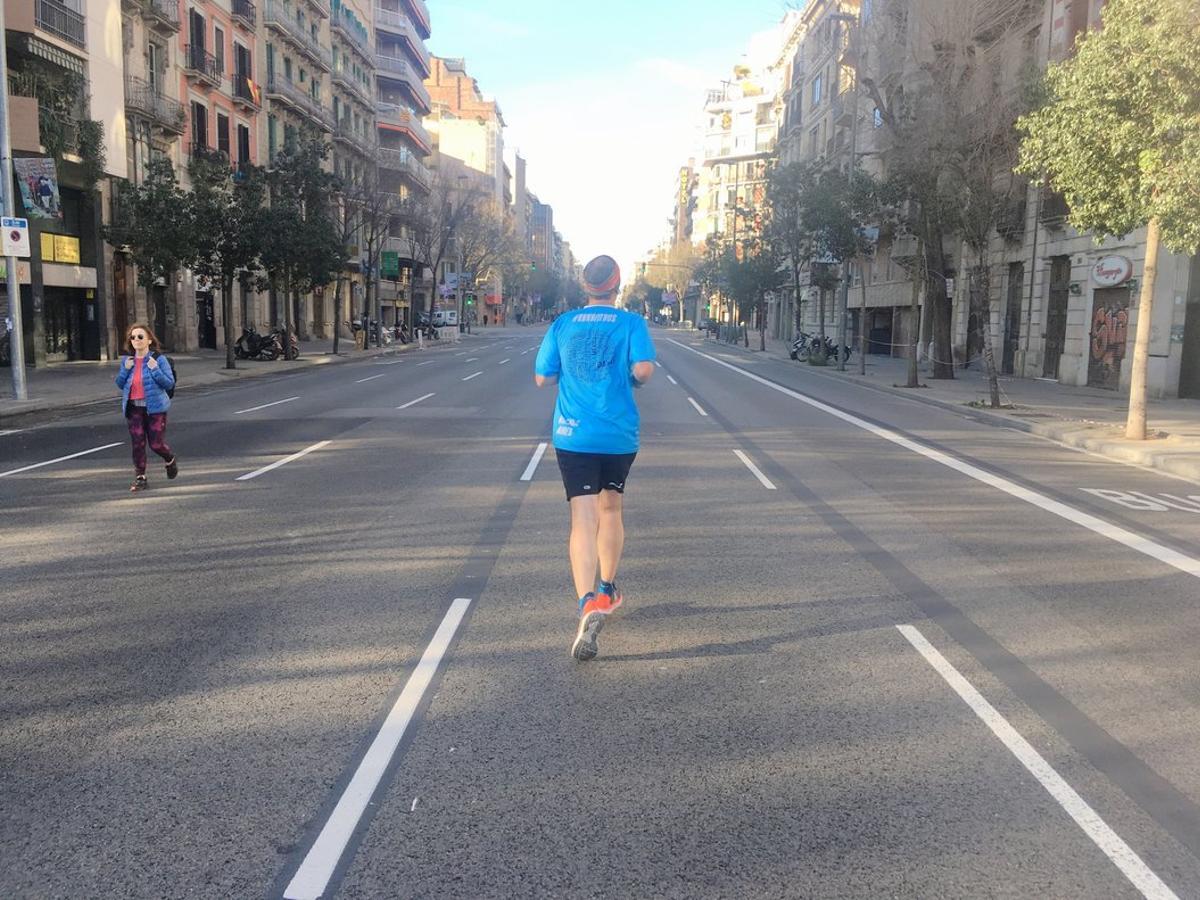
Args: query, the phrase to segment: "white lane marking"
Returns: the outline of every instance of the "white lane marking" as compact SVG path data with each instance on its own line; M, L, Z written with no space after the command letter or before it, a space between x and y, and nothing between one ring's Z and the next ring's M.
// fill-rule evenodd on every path
M24 429L9 429L5 430L0 430L0 436L6 436L21 433Z
M235 412L234 415L238 415L256 411L293 401L299 399L298 395L281 400L241 410Z
M524 481L531 481L534 473L538 465L546 452L548 444L545 442L541 442L537 446L530 461L519 480Z
M677 385L678 383L670 374L666 374L668 375L666 376L671 383Z
M375 362L374 365L379 366L390 366L400 364L404 362L403 358L398 360L385 361L379 362Z
M510 361L510 358L506 358L502 360L497 364L501 365L505 364Z
M507 350L511 350L513 346L509 345L505 345L502 349Z
M470 380L484 373L480 371L472 374L461 379L463 382Z
M1094 516L938 451L793 390L783 387L745 370L675 341L670 340L675 344L768 387L949 468L1130 548L1200 579L1200 559L1191 557Z
M264 467L249 473L239 476L234 480L243 481L250 480L298 459L314 451L322 448L331 443L330 439L316 443L313 445Z
M533 351L531 350L536 349L532 347L522 351L523 352L519 355L525 355Z
M395 408L397 409L405 409L432 397L435 396L435 393L428 393Z
M459 351L461 352L457 352L453 355L457 356L461 356L465 354L470 351Z
M354 383L359 384L379 378L385 377L387 373L381 373L376 375L370 376L366 378L358 380Z
M472 601L468 598L457 598L453 602L366 753L314 843L282 895L289 900L316 900L322 896L343 853L412 719Z
M924 636L918 629L910 625L897 625L901 633L1049 793L1091 839L1145 897L1157 900L1178 900L1177 896L1078 794L1028 742Z
M768 490L775 490L776 487L759 469L749 458L746 454L739 449L734 449L733 452Z
M655 363L656 367L661 368L662 368L662 363L656 360Z
M64 461L76 458L122 445L124 442L114 442L97 447L38 463L3 472L0 472L0 477L12 475Z
M424 362L418 363L418 367L428 365L433 363L437 361L435 360L429 360Z
M689 397L687 399L701 416L706 416L707 418L708 414L693 398Z
M1112 489L1082 488L1080 490L1130 509L1141 511L1165 512L1172 509L1200 514L1200 494L1194 495L1184 498L1173 494L1163 493L1152 495L1138 491L1123 491Z
M466 362L477 361L480 359L476 357L477 358L469 358L465 360Z

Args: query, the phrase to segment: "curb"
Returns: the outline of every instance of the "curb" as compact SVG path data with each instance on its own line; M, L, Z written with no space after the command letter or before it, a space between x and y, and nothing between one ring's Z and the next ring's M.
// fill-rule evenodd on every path
M1181 447L1178 439L1166 434L1144 441L1129 441L1120 436L1120 427L1059 419L1057 424L1027 422L1004 413L969 406L965 403L935 397L921 391L875 383L855 373L837 373L822 371L820 367L807 367L804 371L830 379L841 378L859 385L958 413L983 424L1011 429L1044 437L1073 448L1101 455L1118 462L1159 470L1191 481L1200 482L1200 450ZM739 344L727 345L745 353L763 353L758 350L749 350Z

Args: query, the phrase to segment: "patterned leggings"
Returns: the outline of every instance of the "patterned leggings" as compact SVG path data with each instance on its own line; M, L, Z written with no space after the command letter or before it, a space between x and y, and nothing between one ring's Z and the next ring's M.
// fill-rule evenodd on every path
M167 422L167 413L149 414L146 409L130 404L127 409L127 421L132 443L132 454L136 474L143 475L146 469L146 451L147 439L152 450L164 460L169 462L175 456L165 441L165 433Z

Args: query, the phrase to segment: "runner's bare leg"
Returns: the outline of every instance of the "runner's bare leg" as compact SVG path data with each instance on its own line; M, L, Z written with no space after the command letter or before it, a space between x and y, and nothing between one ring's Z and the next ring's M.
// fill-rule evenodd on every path
M615 581L624 543L622 494L613 490L603 490L599 496L598 553L601 580L611 582Z
M578 598L595 589L595 581L599 557L598 546L598 534L600 519L600 505L597 495L583 495L570 498L571 526L569 542L569 554L573 578Z

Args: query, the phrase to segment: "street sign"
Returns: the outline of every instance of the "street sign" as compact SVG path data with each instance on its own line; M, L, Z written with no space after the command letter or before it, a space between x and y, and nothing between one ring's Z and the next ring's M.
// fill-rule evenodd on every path
M0 255L27 258L31 257L31 252L28 221L24 218L18 218L0 217Z

